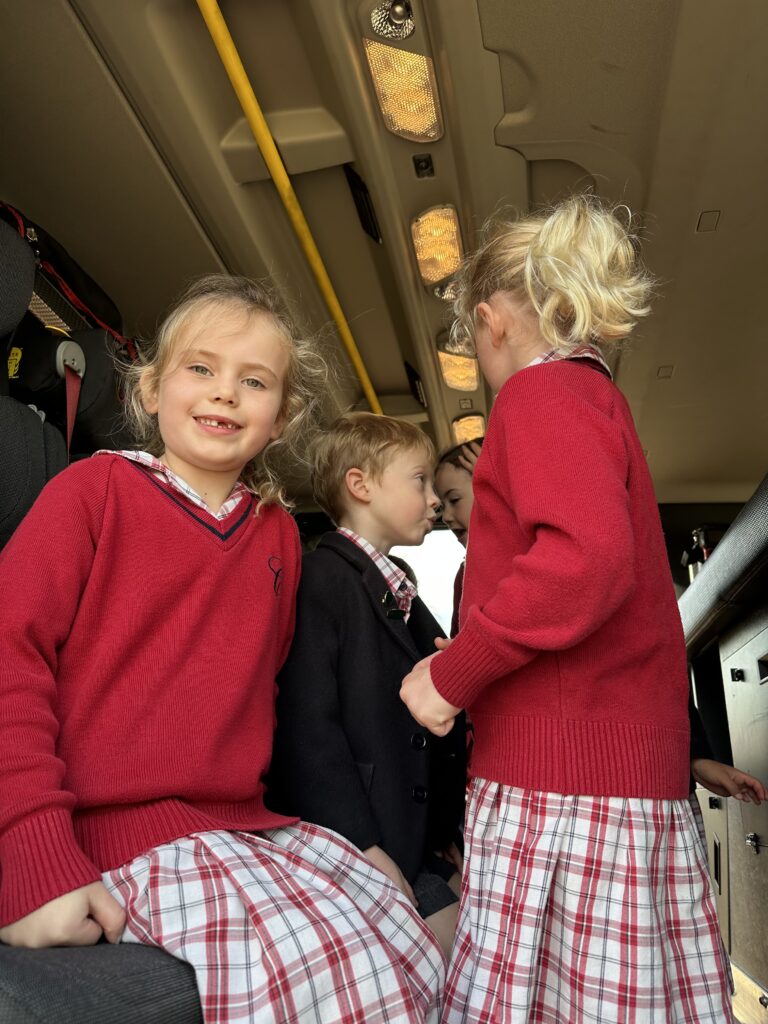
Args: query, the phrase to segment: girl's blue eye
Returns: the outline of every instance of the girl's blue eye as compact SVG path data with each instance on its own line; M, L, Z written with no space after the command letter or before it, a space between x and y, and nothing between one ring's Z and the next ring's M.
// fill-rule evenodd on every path
M210 372L207 367L200 364L194 364L189 367L191 371L198 375L206 375Z
M260 388L264 387L263 382L257 378L246 378L243 382L250 388Z

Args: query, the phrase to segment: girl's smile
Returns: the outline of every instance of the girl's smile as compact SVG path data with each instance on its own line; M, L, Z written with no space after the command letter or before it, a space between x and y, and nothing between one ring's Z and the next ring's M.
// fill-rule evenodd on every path
M197 422L201 427L210 429L218 433L230 433L241 429L240 425L230 420L219 418L196 417Z
M164 447L161 460L199 493L213 510L223 504L245 466L281 433L280 416L289 357L286 342L269 317L258 315L247 320L219 314L203 326L197 325L191 342L187 331L179 338L178 349L156 387L147 382L142 395L147 412L156 413Z

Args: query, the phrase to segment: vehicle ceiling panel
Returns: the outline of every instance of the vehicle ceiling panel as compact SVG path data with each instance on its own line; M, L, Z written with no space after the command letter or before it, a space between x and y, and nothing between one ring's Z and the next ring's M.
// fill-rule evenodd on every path
M648 260L660 280L659 296L644 341L627 361L619 381L631 400L659 491L673 501L694 500L704 491L709 500L745 500L762 480L768 460L768 404L765 400L768 359L763 295L768 262L768 136L765 129L768 108L768 6L758 0L740 0L729 7L709 0L683 5L647 201ZM696 231L704 211L719 211L716 231ZM675 365L673 378L658 379L658 367Z
M535 169L542 156L571 162L556 178L530 191L533 205L583 185L585 172L596 181L598 191L643 213L646 261L659 280L653 315L622 354L616 378L631 402L661 502L745 501L765 474L768 448L768 404L763 400L768 363L761 295L768 253L768 141L764 128L768 105L768 6L760 0L742 0L726 6L715 0L656 1L640 4L616 4L606 0L509 4L501 0L479 0L484 44L499 53L506 112L496 128L496 141L523 153ZM703 211L720 211L716 231L696 231Z
M499 209L526 210L593 183L599 192L644 213L647 261L661 281L653 315L618 361L618 380L633 407L661 502L744 501L764 475L768 412L763 393L768 360L759 302L768 236L766 135L768 6L761 0L646 0L641 4L617 4L610 0L413 0L415 33L398 46L433 57L445 122L445 137L430 144L407 142L383 129L362 50L374 0L222 0L221 6L385 409L423 423L443 446L467 396L443 386L435 358L435 336L449 324L450 310L419 281L410 236L410 220L432 205L451 202L458 209L465 249L475 246L482 221ZM0 168L0 193L58 237L116 300L131 330L146 332L183 282L198 273L222 268L258 276L269 274L309 330L322 332L327 348L341 349L330 319L197 8L191 0L46 0L44 19L36 6L0 0L4 36L0 114L13 154ZM367 184L383 241L379 245L361 229L342 166L351 163ZM327 396L327 415L360 401L360 389L342 355L338 377ZM409 392L404 361L421 375L430 408L426 414ZM412 158L426 151L433 157L434 177L417 179ZM481 389L468 396L474 412L488 413L490 396ZM696 231L702 211L720 211L715 230Z
M32 6L4 0L0 5L3 41L0 98L0 121L3 127L3 158L0 162L0 195L54 235L118 303L132 331L152 329L157 313L170 301L184 279L223 268L222 261L158 155L67 2L47 1L44 18L32 12Z
M571 0L567 5L555 0L511 5L495 0L479 0L484 45L499 54L505 113L496 129L496 142L519 150L532 162L541 159L568 159L589 169L603 195L639 206L650 171L679 3L666 0L646 0L641 4L617 4L612 0Z

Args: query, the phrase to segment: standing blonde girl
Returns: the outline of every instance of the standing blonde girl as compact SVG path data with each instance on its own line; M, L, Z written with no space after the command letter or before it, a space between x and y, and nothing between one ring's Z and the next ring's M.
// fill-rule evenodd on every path
M497 395L473 481L475 490L459 633L449 648L418 664L401 691L414 717L440 735L448 731L459 708L467 708L475 726L472 788L468 807L464 888L448 984L444 1021L510 1024L557 1022L693 1021L717 1024L731 1020L727 971L705 859L688 799L689 757L686 652L653 487L627 404L614 384L600 348L626 336L648 309L649 280L637 261L635 244L616 216L589 198L574 197L550 212L500 227L466 264L459 284L457 328L473 336L483 374Z
M3 584L0 606L0 940L18 946L89 945L101 937L160 946L194 967L206 1022L315 1022L420 1021L436 1019L442 969L442 952L405 899L340 836L266 810L263 782L273 745L275 677L290 648L300 564L298 531L284 508L274 455L299 441L320 384L319 362L266 289L246 279L213 275L192 286L169 316L127 390L142 451L101 453L68 469L49 484L0 557Z

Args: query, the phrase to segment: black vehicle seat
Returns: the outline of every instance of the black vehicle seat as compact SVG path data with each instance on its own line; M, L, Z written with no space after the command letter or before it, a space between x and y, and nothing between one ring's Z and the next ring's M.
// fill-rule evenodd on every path
M113 946L105 943L90 947L31 950L0 946L0 1020L5 1024L202 1024L203 1019L192 968L157 948L132 944Z
M8 341L24 317L33 293L35 274L35 260L30 246L8 225L0 220L0 548L5 544L47 481L67 465L65 441L62 434L53 426L44 422L34 410L8 395Z
M105 943L91 947L29 950L0 945L0 1020L5 1024L179 1024L199 1024L203 1020L192 968L159 949L131 944L112 946ZM11 228L0 220L0 456L0 548L7 541L49 478L67 466L65 437L28 406L7 395L8 342L25 315L34 289L35 261L29 245Z

